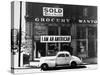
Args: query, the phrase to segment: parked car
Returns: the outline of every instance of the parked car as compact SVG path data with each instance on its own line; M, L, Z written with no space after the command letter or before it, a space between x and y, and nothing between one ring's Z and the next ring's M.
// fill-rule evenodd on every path
M81 59L75 56L71 56L71 54L69 52L65 51L61 51L59 52L54 56L50 56L42 57L40 58L40 62L39 66L40 66L42 70L45 70L51 67L62 67L60 66L64 67L62 66L66 67L64 66L68 67L67 66L75 67L81 64L82 64L82 63Z

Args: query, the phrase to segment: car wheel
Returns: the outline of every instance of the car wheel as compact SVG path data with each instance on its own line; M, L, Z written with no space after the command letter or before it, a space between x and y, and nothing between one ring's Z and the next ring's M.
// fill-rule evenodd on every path
M71 67L76 67L77 65L77 63L76 62L72 62L71 65Z
M42 64L41 66L41 70L47 70L48 69L48 65L46 64Z

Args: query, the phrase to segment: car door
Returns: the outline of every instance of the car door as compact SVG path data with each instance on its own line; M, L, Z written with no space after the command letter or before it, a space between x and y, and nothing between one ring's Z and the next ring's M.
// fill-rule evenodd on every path
M71 60L71 56L69 54L65 54L65 58L66 62L65 60L66 64L69 64Z
M58 65L62 65L66 64L66 59L65 54L59 54L56 59L56 64Z

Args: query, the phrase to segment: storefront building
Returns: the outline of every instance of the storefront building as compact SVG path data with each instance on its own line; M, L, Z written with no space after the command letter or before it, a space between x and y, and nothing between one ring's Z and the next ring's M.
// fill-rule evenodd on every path
M54 55L56 52L61 51L68 51L72 54L77 56L80 57L88 58L97 57L97 7L95 6L88 6L70 5L55 4L37 3L33 3L27 2L26 5L26 14L25 18L26 22L26 35L25 39L27 44L28 47L29 45L30 51L29 49L30 55L30 60L34 60L36 58L40 58L38 57L45 56Z

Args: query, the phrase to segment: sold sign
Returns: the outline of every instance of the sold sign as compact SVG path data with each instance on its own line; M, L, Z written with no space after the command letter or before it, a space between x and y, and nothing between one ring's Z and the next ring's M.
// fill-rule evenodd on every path
M43 16L52 16L63 17L63 8L59 8L51 7L43 7Z

